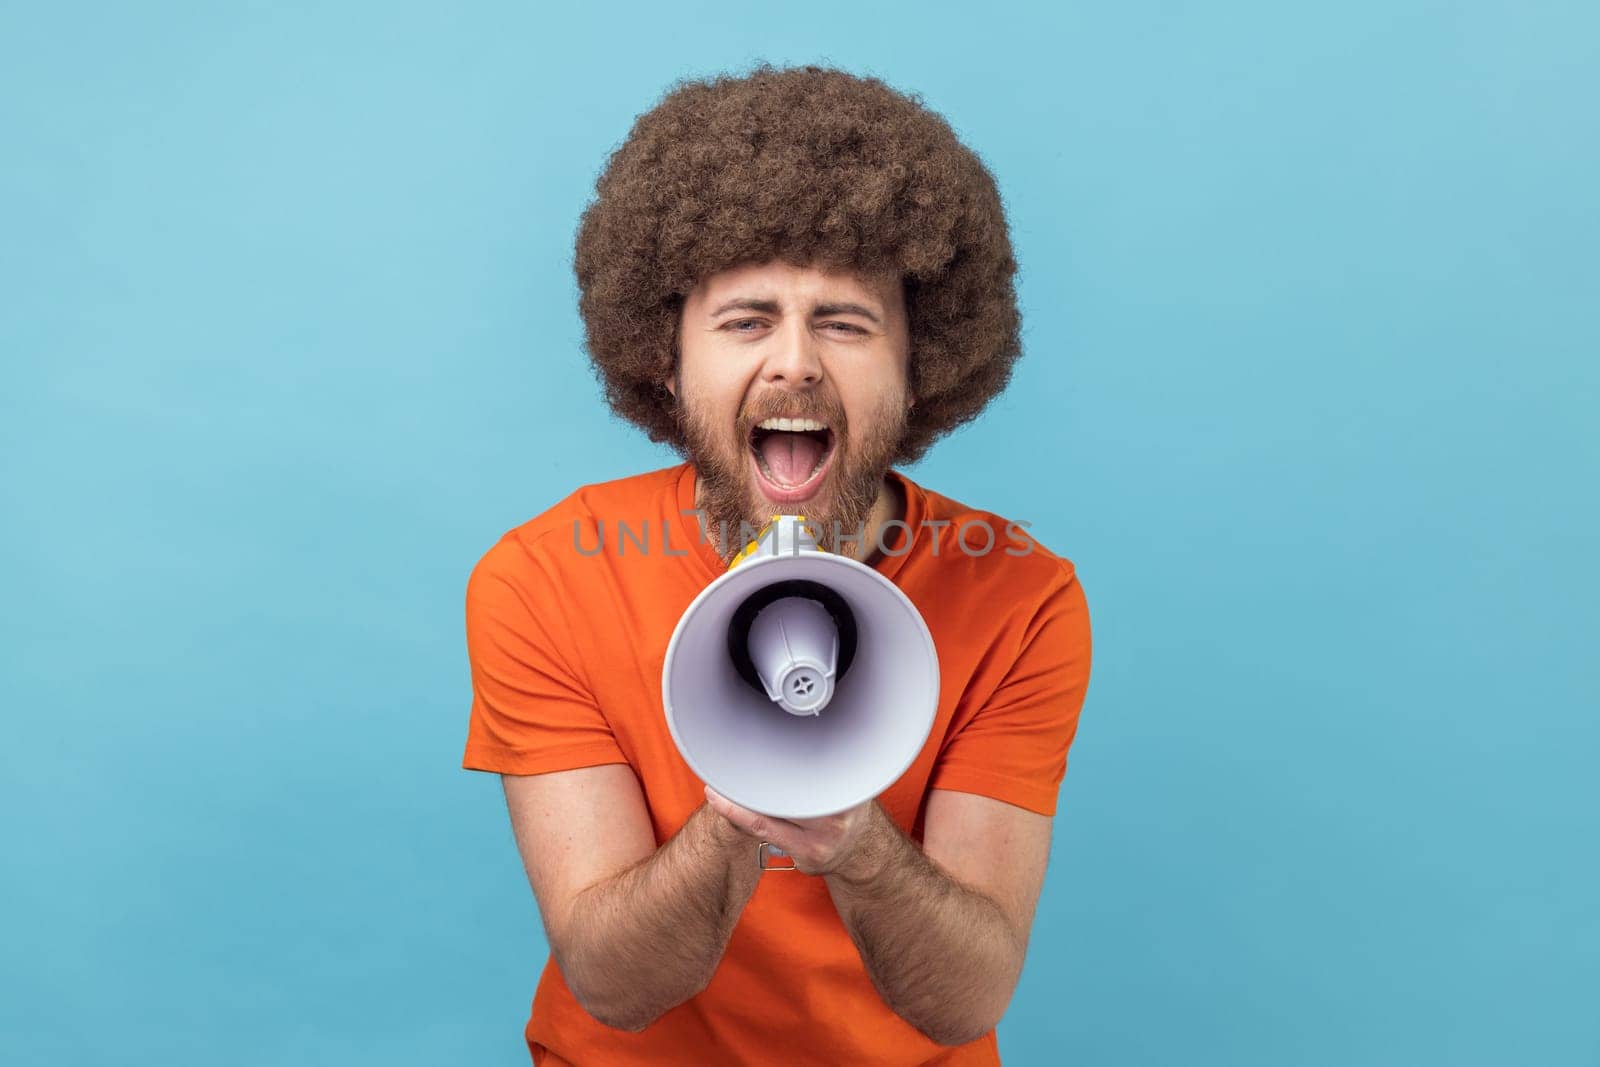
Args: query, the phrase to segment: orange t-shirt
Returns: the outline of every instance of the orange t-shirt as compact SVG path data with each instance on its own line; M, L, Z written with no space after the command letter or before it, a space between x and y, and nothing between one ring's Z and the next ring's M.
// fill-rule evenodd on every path
M692 599L727 568L698 531L692 465L679 466L582 488L549 510L506 534L476 565L466 589L466 627L474 693L463 767L521 776L618 762L630 765L642 785L658 844L666 842L704 801L703 786L676 750L664 717L661 678L669 636ZM993 514L968 508L891 472L905 493L906 513L874 567L903 591L924 616L938 650L941 678L937 717L922 753L879 801L901 828L920 842L925 800L931 787L980 794L1052 816L1090 674L1091 640L1086 602L1072 565ZM619 1067L635 1064L998 1065L994 1032L957 1048L939 1047L891 1011L875 990L821 878L787 872L762 875L708 988L635 1034L608 1028L579 1007L552 958L543 971L524 1032L535 1064ZM993 549L981 552L988 538L978 519L994 531Z

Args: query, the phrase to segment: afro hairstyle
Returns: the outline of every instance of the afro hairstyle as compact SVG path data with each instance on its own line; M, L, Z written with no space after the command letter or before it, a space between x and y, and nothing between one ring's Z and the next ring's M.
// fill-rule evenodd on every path
M1016 270L1001 199L991 174L942 117L877 79L819 66L777 69L764 64L743 75L677 82L655 107L637 118L625 142L611 154L578 227L574 263L589 354L613 411L682 454L685 446L665 381L673 374L682 301L700 280L735 265L776 261L873 273L895 271L902 277L910 334L912 410L894 461L912 463L939 437L976 417L1005 386L1020 352L1020 318L1013 282Z

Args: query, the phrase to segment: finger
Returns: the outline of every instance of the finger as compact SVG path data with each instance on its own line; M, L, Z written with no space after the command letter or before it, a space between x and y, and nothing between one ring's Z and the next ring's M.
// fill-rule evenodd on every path
M706 790L707 804L724 819L746 834L757 836L761 833L760 816L736 804L708 786Z
M745 832L788 851L797 843L804 830L793 822L756 812L739 805L707 786L705 792L708 804L721 815Z
M804 819L788 820L803 831L810 833L820 832L826 835L835 835L847 833L854 824L866 816L875 802L870 800L855 807L830 815Z
M739 822L737 815L739 810L737 806L707 785L705 791L706 803L723 818L740 826L740 829L745 829Z

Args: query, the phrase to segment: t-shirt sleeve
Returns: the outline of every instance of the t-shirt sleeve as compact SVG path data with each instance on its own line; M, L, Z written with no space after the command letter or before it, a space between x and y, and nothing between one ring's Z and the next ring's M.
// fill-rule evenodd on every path
M467 584L465 609L467 647L471 671L472 699L463 768L524 776L627 761L581 670L567 634L566 615L571 609L547 563L510 536L493 547L476 565Z
M1051 588L1025 626L1015 657L989 698L958 729L941 751L930 780L931 787L985 795L1046 815L1054 815L1060 785L1086 693L1090 671L1092 644L1086 598L1074 572L1064 563L1062 576Z

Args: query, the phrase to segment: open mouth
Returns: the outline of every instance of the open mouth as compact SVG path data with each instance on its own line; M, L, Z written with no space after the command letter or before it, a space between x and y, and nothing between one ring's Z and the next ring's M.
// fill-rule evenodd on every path
M822 422L810 419L773 418L764 420L751 431L749 445L761 491L775 503L797 503L810 498L820 488L833 459L835 439L832 429Z

